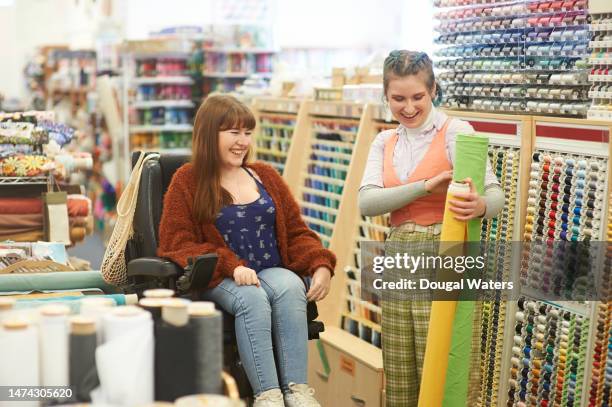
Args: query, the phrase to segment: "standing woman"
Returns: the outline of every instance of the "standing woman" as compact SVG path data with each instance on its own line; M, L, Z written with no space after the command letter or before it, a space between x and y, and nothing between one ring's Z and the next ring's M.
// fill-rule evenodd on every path
M207 253L217 253L218 260L209 289L204 292L204 298L216 302L227 312L235 316L235 327L239 353L255 396L254 407L320 407L314 396L314 390L307 386L307 301L319 301L327 295L336 260L334 255L323 247L317 235L305 226L298 206L285 182L275 169L263 163L247 164L256 119L246 106L231 96L208 96L198 110L194 125L192 162L184 165L176 171L164 199L164 206L160 228L160 246L157 253L185 267L188 258ZM312 276L311 288L306 292L303 276Z
M391 52L384 62L383 81L385 99L393 116L399 123L397 129L383 131L377 135L371 146L359 195L359 205L363 216L375 216L390 213L391 229L385 247L388 255L394 251L431 251L439 241L448 185L452 179L456 136L460 134L473 134L474 130L469 123L448 116L433 105L441 99L441 90L436 82L431 61L426 53L398 50ZM420 300L382 299L382 343L387 406L409 407L417 406L431 307L431 301ZM457 219L465 221L479 217L492 218L503 208L504 194L488 162L484 196L479 196L468 178L472 192L455 195L463 200L450 202Z

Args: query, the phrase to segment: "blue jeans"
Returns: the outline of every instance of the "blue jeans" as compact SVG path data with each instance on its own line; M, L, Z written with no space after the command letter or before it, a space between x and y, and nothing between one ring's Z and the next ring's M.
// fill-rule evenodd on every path
M301 384L307 383L307 342L308 338L306 308L307 303L305 286L301 278L293 272L284 268L276 267L262 270L257 274L262 287L251 285L238 286L233 279L226 278L216 287L204 292L203 299L213 301L235 317L235 330L240 357L255 395L277 387L287 392L289 382Z

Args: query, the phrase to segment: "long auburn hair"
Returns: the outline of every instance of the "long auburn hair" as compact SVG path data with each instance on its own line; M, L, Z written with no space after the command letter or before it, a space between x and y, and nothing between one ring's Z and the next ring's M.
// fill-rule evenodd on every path
M220 168L221 160L219 149L219 132L236 128L245 128L251 130L255 128L256 122L255 117L248 107L234 97L227 95L209 95L198 109L195 117L192 144L192 157L191 162L194 170L196 186L193 207L194 214L197 220L208 223L214 222L217 215L223 207L233 202L231 194L221 186L221 172ZM248 151L243 160L243 167L249 161L250 151Z

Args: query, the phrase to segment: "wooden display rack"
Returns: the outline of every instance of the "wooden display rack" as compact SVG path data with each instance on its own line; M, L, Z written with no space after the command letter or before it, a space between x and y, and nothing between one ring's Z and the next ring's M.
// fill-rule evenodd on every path
M254 99L251 107L256 118L257 126L254 147L255 159L265 162L273 166L283 175L288 154L294 140L293 135L298 123L300 110L304 115L304 110L299 109L303 101L299 100L286 98L275 98L268 97ZM264 134L271 133L271 135Z

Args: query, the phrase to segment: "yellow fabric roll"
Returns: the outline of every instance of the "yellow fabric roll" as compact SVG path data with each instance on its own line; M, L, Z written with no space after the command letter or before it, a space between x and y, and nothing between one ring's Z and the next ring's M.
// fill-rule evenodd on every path
M419 407L440 407L444 398L445 376L448 365L448 358L452 339L451 334L457 305L457 301L449 300L447 301L433 301L430 317L424 363L418 403ZM469 192L469 185L452 182L449 187L446 201L440 240L440 247L439 254L444 255L461 255L462 245L456 244L465 241L467 233L467 222L455 220L455 215L449 208L449 200L460 200L453 197L453 193L460 192Z

